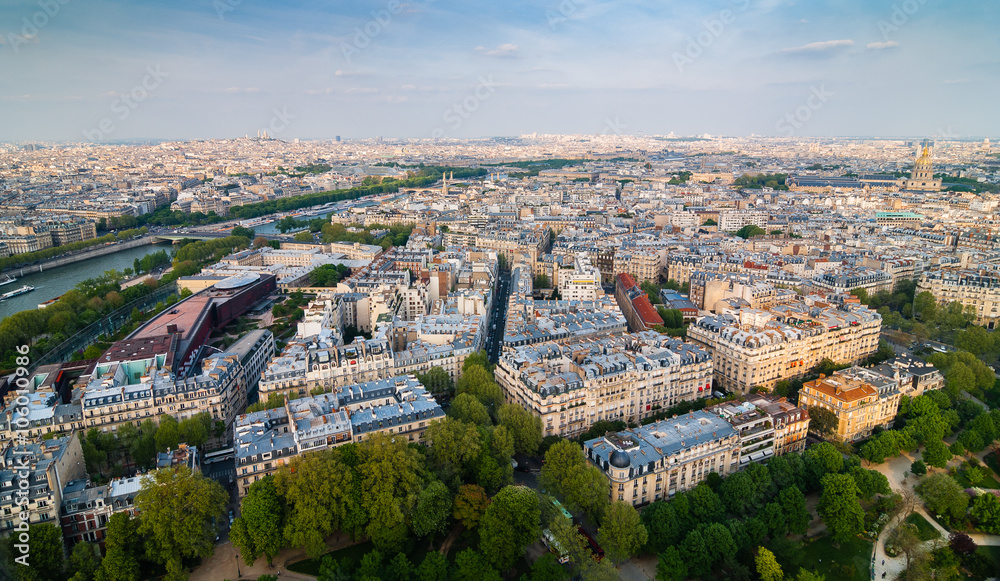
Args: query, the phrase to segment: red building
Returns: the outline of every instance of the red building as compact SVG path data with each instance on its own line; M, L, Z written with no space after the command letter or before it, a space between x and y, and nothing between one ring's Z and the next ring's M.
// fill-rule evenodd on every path
M616 274L616 285L615 296L617 302L628 322L630 331L635 332L647 330L654 326L663 325L663 321L645 293L628 273Z

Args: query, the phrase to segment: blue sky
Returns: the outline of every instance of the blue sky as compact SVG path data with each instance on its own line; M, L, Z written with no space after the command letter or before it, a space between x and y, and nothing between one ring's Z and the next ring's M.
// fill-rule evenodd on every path
M1000 3L993 0L799 0L635 1L563 0L515 1L387 0L346 2L247 0L108 1L104 0L7 0L0 7L0 140L185 139L236 137L266 129L279 138L482 136L515 135L527 132L762 135L1000 136L1000 34Z

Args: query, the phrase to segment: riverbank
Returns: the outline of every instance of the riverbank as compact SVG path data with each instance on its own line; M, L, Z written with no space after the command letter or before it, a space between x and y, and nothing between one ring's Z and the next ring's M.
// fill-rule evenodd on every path
M2 288L10 290L26 285L34 286L37 290L0 302L0 319L21 311L31 309L37 309L38 304L59 296L72 289L81 281L97 276L108 270L122 270L132 267L135 259L141 259L146 255L157 251L164 247L146 244L132 244L124 243L106 247L107 251L95 256L85 257L76 254L60 266L45 265L41 273L36 268L33 274L26 268L22 278L19 268L8 273L19 280Z

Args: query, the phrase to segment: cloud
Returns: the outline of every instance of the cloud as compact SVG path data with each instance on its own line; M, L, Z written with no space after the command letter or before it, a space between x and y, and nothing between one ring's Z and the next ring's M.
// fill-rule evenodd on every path
M516 57L518 52L518 45L510 43L506 43L492 49L481 46L477 46L475 51L484 53L488 56L503 58L509 58Z
M365 73L353 71L347 71L338 69L333 74L337 77L362 77L369 76Z
M952 79L941 81L945 84L959 84L968 83L970 79L964 78L961 78L957 79Z
M894 41L887 41L883 42L873 42L866 45L866 49L876 50L880 50L898 47L899 46L898 42Z
M835 40L815 42L797 47L788 48L780 50L778 54L795 55L815 55L829 53L844 48L853 46L855 44L853 40L849 39L842 39L840 40Z

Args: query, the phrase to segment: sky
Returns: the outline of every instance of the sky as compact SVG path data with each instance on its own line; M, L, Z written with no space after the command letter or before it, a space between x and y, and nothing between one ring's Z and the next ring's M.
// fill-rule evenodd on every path
M644 1L558 0L360 0L344 1L230 0L4 0L0 5L0 141L92 141L232 138L264 131L277 138L460 138L520 135L526 133L617 134L971 137L1000 137L1000 3L995 0L658 0Z

